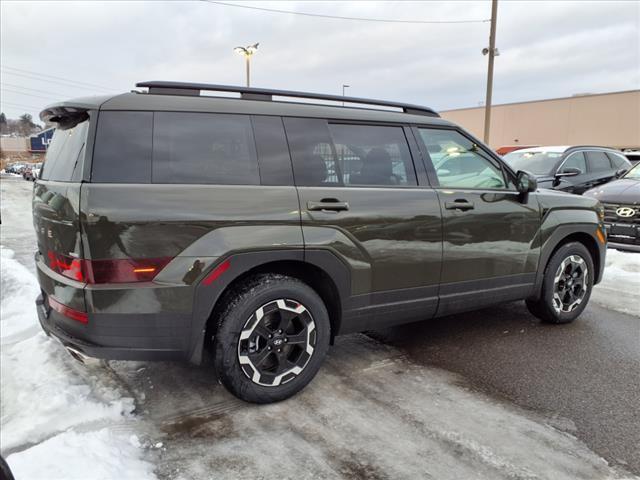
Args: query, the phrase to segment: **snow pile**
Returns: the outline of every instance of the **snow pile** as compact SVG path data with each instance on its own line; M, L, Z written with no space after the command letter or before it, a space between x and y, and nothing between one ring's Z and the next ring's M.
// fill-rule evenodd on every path
M0 394L0 445L17 479L94 478L122 478L153 479L152 465L141 460L142 452L128 441L128 435L106 428L119 424L136 422L131 415L134 408L133 398L123 398L116 385L109 385L108 377L76 364L55 339L47 338L38 325L34 301L39 290L34 276L14 258L11 250L2 247L0 254L1 301L0 306L0 376L2 383Z
M592 294L593 301L608 308L634 315L640 316L640 253L630 252L625 252L609 249L606 255L605 269L602 282L595 287Z

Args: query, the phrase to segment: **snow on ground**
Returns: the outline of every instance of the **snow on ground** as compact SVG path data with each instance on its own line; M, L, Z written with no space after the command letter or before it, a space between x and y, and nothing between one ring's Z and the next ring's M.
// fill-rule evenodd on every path
M626 252L610 249L606 253L605 269L603 279L593 290L591 300L608 308L640 317L640 252Z
M34 301L38 291L36 280L32 273L14 258L13 251L2 247L0 253L1 302L0 307L0 376L2 380L0 395L0 411L1 415L0 444L17 479L68 479L77 478L114 479L118 478L155 479L152 465L141 459L144 452L130 443L129 432L116 429L112 431L108 427L137 422L131 414L134 408L133 398L122 397L122 392L101 372L96 372L76 364L55 340L46 337L38 325Z

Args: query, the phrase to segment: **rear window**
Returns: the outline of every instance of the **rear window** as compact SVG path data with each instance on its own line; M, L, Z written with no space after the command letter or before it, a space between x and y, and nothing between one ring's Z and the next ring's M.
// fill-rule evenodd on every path
M156 112L154 117L152 182L157 183L228 184L260 184L255 145L250 117L245 115L168 112Z
M75 121L59 125L55 130L50 144L46 154L45 161L40 177L41 179L45 180L69 182L76 181L80 181L82 174L82 162L89 124L88 116L86 114L82 117L77 119L82 121Z

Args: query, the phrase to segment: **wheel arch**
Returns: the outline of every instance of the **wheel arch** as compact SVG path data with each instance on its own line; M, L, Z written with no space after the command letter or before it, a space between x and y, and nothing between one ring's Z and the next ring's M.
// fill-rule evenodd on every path
M329 314L332 342L340 330L345 301L350 291L350 279L348 267L329 250L305 251L299 249L284 251L250 252L234 254L218 260L210 271L214 270L224 262L229 261L229 268L211 285L206 285L202 280L196 289L190 346L188 358L191 363L201 364L207 348L217 328L217 316L226 295L239 283L250 276L261 273L278 273L296 278L307 284L316 291L326 305Z
M544 276L547 266L551 258L559 248L571 242L577 242L583 244L587 249L591 256L596 274L594 276L594 284L598 284L601 279L604 265L606 247L599 242L596 236L597 225L590 224L583 226L573 226L559 227L549 238L542 248L538 271L536 277L535 294L533 298L539 298L541 293Z

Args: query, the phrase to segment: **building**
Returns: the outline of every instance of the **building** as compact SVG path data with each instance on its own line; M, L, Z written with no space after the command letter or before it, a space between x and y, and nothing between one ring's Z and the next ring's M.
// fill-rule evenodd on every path
M37 152L41 153L45 153L52 139L55 129L56 128L52 127L37 133L31 136L29 140L30 142L30 151L33 153Z
M489 145L494 149L507 145L569 145L582 144L606 146L620 149L627 148L640 148L640 89L610 93L577 95L570 97L496 105L492 107ZM441 116L462 126L480 139L483 139L484 119L484 107L480 107L457 109L440 112Z

